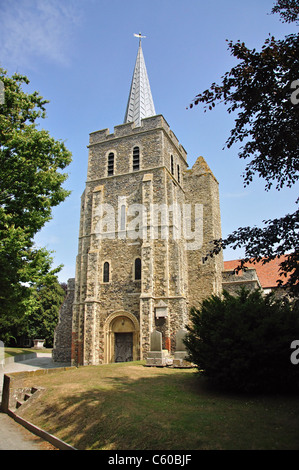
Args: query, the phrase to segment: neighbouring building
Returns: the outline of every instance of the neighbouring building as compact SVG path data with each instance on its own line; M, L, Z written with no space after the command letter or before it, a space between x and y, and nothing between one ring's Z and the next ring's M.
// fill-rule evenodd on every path
M264 262L266 258L262 258L259 262L252 260L252 263L246 263L246 269L237 272L237 269L240 263L240 260L236 260L224 261L223 279L222 283L225 290L234 295L241 287L246 287L246 289L253 289L258 288L262 289L265 294L272 292L274 292L277 297L286 295L287 291L282 287L278 286L277 280L281 279L284 285L287 281L289 277L280 277L280 264L285 260L286 256L282 256L279 258L277 257L270 261Z

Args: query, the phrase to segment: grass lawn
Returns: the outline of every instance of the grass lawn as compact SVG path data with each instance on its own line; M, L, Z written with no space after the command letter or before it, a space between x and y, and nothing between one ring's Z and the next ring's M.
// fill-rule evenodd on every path
M4 351L5 357L10 357L15 356L21 354L29 354L35 352L45 352L47 353L52 351L52 349L43 349L25 348L9 347L5 347Z
M152 450L245 449L299 449L299 396L244 396L229 394L224 394L210 390L195 369L149 368L138 362L97 366L88 366L43 376L37 376L25 385L46 387L40 397L24 408L19 414L30 421L79 449L128 450Z

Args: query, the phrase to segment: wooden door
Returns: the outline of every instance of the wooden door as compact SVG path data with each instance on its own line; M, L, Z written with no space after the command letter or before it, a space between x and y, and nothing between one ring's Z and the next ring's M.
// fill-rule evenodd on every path
M133 333L115 333L115 362L125 362L132 361L133 359Z

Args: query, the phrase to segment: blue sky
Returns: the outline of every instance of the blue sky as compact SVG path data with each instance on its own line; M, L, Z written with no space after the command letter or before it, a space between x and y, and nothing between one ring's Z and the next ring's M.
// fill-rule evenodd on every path
M47 107L47 117L41 124L54 138L63 140L73 155L73 161L67 170L69 177L64 187L73 191L65 202L53 210L53 219L36 235L36 243L54 251L54 265L64 264L58 279L63 282L75 275L75 261L77 253L80 209L80 198L85 186L87 167L89 133L106 127L113 131L114 126L123 122L139 40L132 35L141 32L148 37L143 41L143 50L157 114L162 114L187 152L189 167L193 165L198 156L204 156L219 182L222 224L222 233L224 237L240 226L261 225L263 220L281 216L295 209L295 188L265 193L263 181L257 178L244 190L242 176L246 163L238 158L238 147L222 150L233 125L233 118L221 104L207 114L198 106L186 109L196 94L208 88L212 82L217 82L236 62L227 49L226 39L236 41L240 39L249 47L259 50L269 34L281 38L294 31L294 25L283 24L277 15L270 15L274 0L183 0L0 0L0 64L11 74L16 71L28 76L31 84L27 87L28 93L36 90L50 102ZM227 260L242 257L243 251L226 250L223 257Z

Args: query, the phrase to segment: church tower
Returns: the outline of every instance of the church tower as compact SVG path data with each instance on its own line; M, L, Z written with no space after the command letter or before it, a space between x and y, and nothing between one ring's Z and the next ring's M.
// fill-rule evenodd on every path
M176 332L187 324L189 308L212 293L220 293L221 287L222 257L206 263L202 260L210 241L221 233L218 187L218 183L203 159L198 159L192 170L188 170L187 154L162 115L156 115L142 49L141 36L125 116L124 123L115 127L113 134L106 129L90 133L87 181L81 200L81 210L74 299L72 315L72 363L78 365L97 364L145 359L149 350L151 332L156 329L162 333L163 346L170 354L174 352Z

